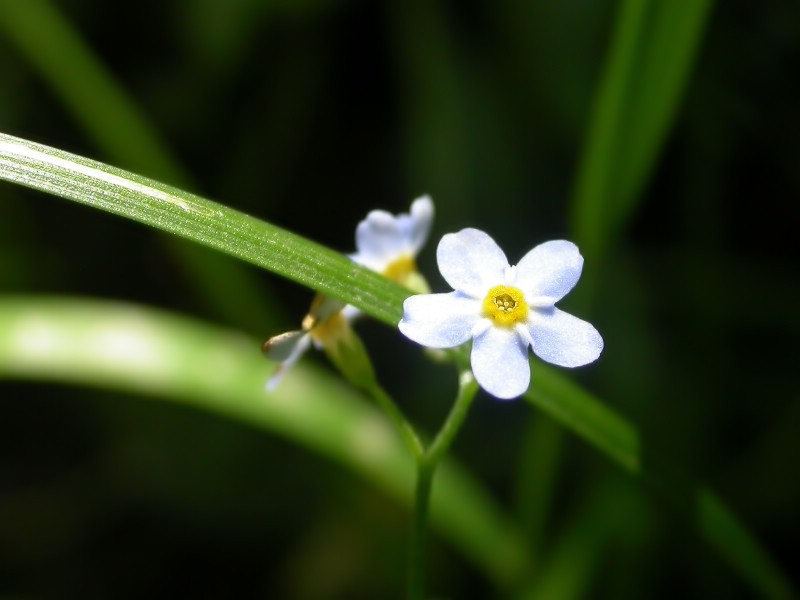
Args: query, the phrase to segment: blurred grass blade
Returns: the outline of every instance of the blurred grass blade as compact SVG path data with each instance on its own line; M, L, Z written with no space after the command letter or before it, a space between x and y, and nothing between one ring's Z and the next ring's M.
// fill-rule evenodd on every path
M620 134L623 129L624 113L629 101L627 97L633 75L636 54L644 26L648 0L621 0L611 47L605 70L598 87L589 121L580 164L576 176L572 202L572 224L573 234L584 255L593 259L600 258L602 246L608 235L608 224L603 221L609 218L604 212L610 202L613 180L617 167L616 159L621 143Z
M387 3L386 18L395 64L398 91L401 97L403 142L410 183L414 188L427 190L438 198L439 210L453 210L463 217L471 212L469 201L474 174L470 164L468 136L474 124L470 123L465 106L468 96L465 89L463 69L459 68L459 58L444 3L421 0L396 0Z
M49 0L27 0L23 3L12 0L0 0L0 32L31 65L53 91L94 143L117 164L121 164L132 170L178 185L187 185L190 179L175 156L168 150L154 127L107 68L100 62L64 16Z
M672 2L656 2L649 0L621 0L610 52L594 103L572 199L572 227L574 236L586 256L596 260L602 259L609 244L630 217L673 121L712 6L712 0L676 0Z
M357 393L336 378L302 364L269 395L263 390L271 368L259 353L259 342L244 335L137 305L52 297L0 297L0 378L16 378L84 385L145 395L204 409L283 436L349 467L407 507L411 507L414 472L413 459L391 425L377 409L362 401ZM437 530L499 587L520 579L528 562L522 538L481 485L452 461L446 461L438 475L432 506L432 521Z
M53 194L128 218L197 242L282 275L315 290L345 301L392 325L398 322L402 313L401 304L407 293L403 288L383 277L352 262L344 256L296 235L217 203L137 175L42 145L0 134L0 178Z
M652 453L633 425L607 407L596 398L562 376L552 368L536 363L533 384L526 395L526 399L601 450L624 469L636 477L661 496L669 500L673 506L722 557L765 598L794 598L791 584L761 545L727 507L707 488L689 480L662 457Z
M0 32L42 79L99 149L114 162L134 171L187 188L193 187L191 178L145 114L111 72L98 58L65 16L49 0L0 0ZM188 245L181 241L167 240L170 251L185 272L196 293L223 318L230 323L252 329L254 324L264 328L279 310L268 311L269 299L262 285L238 263L199 247Z
M670 2L653 2L649 27L645 35L640 59L628 105L628 111L618 167L614 178L616 182L615 215L620 225L629 219L644 185L652 172L656 159L667 138L671 125L674 121L700 45L714 0L681 0Z

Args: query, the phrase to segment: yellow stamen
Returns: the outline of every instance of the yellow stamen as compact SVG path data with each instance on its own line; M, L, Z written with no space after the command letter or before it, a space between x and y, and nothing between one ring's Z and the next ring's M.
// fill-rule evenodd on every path
M338 312L319 324L312 328L309 332L312 338L323 346L332 342L342 336L344 332L348 329L348 325L347 321L342 313Z
M527 318L528 308L524 298L524 294L518 289L513 287L500 285L490 289L483 303L483 310L485 315L494 320L496 324L509 327L513 326L517 322L523 321Z
M382 273L386 277L398 283L404 284L411 275L417 271L416 265L413 257L408 255L404 255L391 262Z

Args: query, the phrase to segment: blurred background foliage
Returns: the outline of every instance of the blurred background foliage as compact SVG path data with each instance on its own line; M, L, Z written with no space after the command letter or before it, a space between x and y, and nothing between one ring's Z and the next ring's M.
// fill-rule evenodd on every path
M0 130L97 159L189 189L346 252L352 251L354 226L373 207L400 212L420 193L431 193L438 209L433 238L419 261L435 289L444 289L434 262L435 242L446 232L473 225L493 234L513 261L541 240L576 238L586 255L586 286L562 304L592 321L605 336L606 349L600 363L573 375L638 424L646 441L720 494L788 571L799 524L800 401L795 375L798 361L797 196L800 189L800 35L800 5L780 1L719 3L701 23L697 53L655 149L640 185L624 179L627 161L647 160L645 152L608 151L618 176L604 185L631 206L611 225L582 205L580 167L607 55L618 34L616 12L637 2L257 0L178 0L129 4L82 0L0 2ZM0 396L0 592L20 597L201 597L373 598L401 596L407 515L350 472L281 439L188 408L141 402L137 397L37 383L1 382ZM453 450L518 515L548 573L538 597L750 597L728 567L662 504L594 450L521 403L498 403L481 396ZM0 291L125 299L184 313L264 337L298 326L312 294L303 288L122 219L4 184L0 189ZM392 331L367 321L360 326L382 379L415 421L432 430L442 419L456 385L434 374L414 347L381 351ZM455 597L492 597L490 585L443 544L432 555L433 588ZM638 74L655 83L651 104L669 100L658 87L681 43L668 37L653 49L665 67ZM656 122L623 109L617 116L628 140Z

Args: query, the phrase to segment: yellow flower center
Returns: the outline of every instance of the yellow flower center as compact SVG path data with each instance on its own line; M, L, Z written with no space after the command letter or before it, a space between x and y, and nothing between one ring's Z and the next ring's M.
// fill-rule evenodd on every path
M309 333L313 339L324 346L328 345L338 338L342 337L349 327L347 321L341 312L337 312L324 321L310 329Z
M386 277L398 283L405 284L409 277L417 271L415 262L413 257L408 255L403 255L390 263L382 273Z
M520 321L524 321L527 317L528 311L528 307L524 299L524 294L518 289L513 287L500 285L491 288L483 302L483 310L485 315L495 321L498 325L507 326L509 327Z

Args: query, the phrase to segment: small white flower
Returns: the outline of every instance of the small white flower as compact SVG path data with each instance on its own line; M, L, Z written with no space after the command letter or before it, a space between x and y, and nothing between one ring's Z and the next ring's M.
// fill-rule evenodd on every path
M477 381L486 391L500 399L516 398L527 390L530 380L528 346L543 360L564 367L578 367L597 360L603 348L603 339L592 325L553 306L572 289L580 277L583 259L574 243L562 240L546 242L529 251L516 266L510 266L504 253L489 235L479 230L469 228L443 237L437 249L437 262L442 275L455 292L411 296L404 302L404 315L399 324L400 331L416 343L433 348L452 348L473 339L471 366Z
M353 261L381 274L417 292L425 292L429 290L427 283L417 270L415 260L430 233L434 212L433 204L429 196L422 196L412 203L409 214L394 215L382 210L373 210L358 225L356 231L356 253L349 256ZM350 333L349 322L361 314L355 307L318 295L313 302L309 313L303 321L302 329L273 336L264 345L264 354L271 360L281 363L267 383L267 390L274 389L291 366L313 345L319 349L331 346Z
M358 225L356 231L356 253L349 256L353 261L381 274L415 291L421 292L428 291L426 284L417 271L415 260L419 252L427 240L432 224L434 213L434 208L430 197L426 195L415 200L410 207L410 213L395 216L383 210L373 210ZM419 289L421 283L424 289Z

